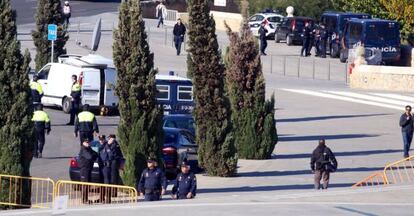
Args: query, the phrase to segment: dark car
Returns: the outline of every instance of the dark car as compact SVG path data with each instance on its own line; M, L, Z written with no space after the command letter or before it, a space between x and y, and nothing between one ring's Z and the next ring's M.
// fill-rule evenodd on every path
M383 63L387 64L391 64L399 61L401 53L400 38L400 26L398 22L389 20L371 19L352 19L348 21L344 29L344 36L342 40L342 47L340 57L341 62L345 62L349 55L349 53L354 51L356 47L363 45L365 49L366 48L372 48L380 50L382 55L382 59Z
M188 114L173 114L171 115L165 115L163 119L163 127L185 129L189 131L195 136L195 123L193 118L192 115Z
M306 23L314 23L314 19L307 17L287 17L285 18L284 18L281 24L276 28L275 35L275 42L278 43L282 40L286 40L287 45L300 44L302 44L302 39L303 27L304 29Z
M364 13L337 12L324 12L321 17L320 24L325 25L328 33L328 43L327 48L329 51L332 58L336 58L339 57L341 47L340 42L341 42L345 25L349 20L354 18L363 19L370 19L371 15Z
M75 157L71 158L69 170L69 174L71 181L80 181L80 174L79 159L79 155ZM93 169L91 175L91 182L96 183L102 183L103 181L103 176L99 168L99 163L98 159L94 162ZM97 141L92 141L91 144L92 149L96 152L98 152L100 143ZM123 170L125 159L121 160L120 170Z
M179 164L183 161L187 161L190 165L192 171L197 171L198 167L198 158L197 153L198 147L195 141L195 137L193 135L190 131L184 129L172 128L168 128L164 127L164 143L162 151L165 169L166 175L168 180L176 179L175 178L179 171Z

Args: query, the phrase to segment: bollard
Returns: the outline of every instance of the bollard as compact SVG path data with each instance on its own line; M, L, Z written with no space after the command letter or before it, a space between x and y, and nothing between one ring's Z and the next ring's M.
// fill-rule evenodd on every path
M165 33L164 37L165 35L164 40L164 44L166 47L167 43L167 28L164 28L165 32Z
M272 75L273 67L273 55L271 55L270 58L270 72Z
M300 68L301 60L299 57L298 62L297 73L297 77L300 78Z
M316 61L317 60L313 59L313 66L312 75L312 79L315 79L315 73L316 67L315 69L316 65Z
M344 69L345 73L345 84L348 84L348 70L347 72L348 67L348 63L344 64L345 66L345 71Z
M329 61L328 64L328 81L332 80L331 79L331 61Z
M287 60L286 56L284 56L283 65L283 75L286 76L286 60Z

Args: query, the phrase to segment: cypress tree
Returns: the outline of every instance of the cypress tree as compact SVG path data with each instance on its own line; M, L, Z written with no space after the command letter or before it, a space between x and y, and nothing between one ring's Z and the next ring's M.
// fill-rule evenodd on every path
M125 169L122 175L124 184L134 186L139 179L142 171L146 166L146 160L149 156L158 158L161 163L161 150L163 142L162 117L162 111L156 104L156 93L155 76L157 72L154 68L154 56L150 51L141 10L139 0L122 1L119 11L119 20L118 29L114 31L113 56L118 75L117 81L116 92L119 98L120 123L117 131L120 140L120 144L126 159Z
M69 36L64 25L64 18L61 4L61 0L38 0L37 6L36 19L36 29L32 31L32 36L36 50L35 62L36 64L36 70L40 70L44 65L50 62L51 56L51 41L48 41L47 34L48 36L48 24L55 24L58 26L57 39L54 43L55 44L54 51L54 62L56 62L58 57L63 54L66 54L66 50L65 45L69 38Z
M27 71L30 58L28 50L22 55L20 49L20 44L17 38L16 18L14 11L12 11L9 0L1 0L0 3L0 141L0 173L5 174L21 176L30 176L29 169L32 156L31 153L34 143L33 125L31 121L32 113L30 98L29 80L27 75ZM30 204L30 186L27 181L23 181L23 185L15 182L8 182L3 178L0 194L0 201L3 202L9 200L9 195L8 191L11 186L12 192L16 188L16 193L13 192L11 199L21 200L21 204Z
M240 35L234 32L227 26L227 32L230 39L230 45L226 57L227 70L226 75L227 92L231 101L232 117L232 121L234 125L234 136L238 154L240 158L249 159L266 159L270 158L276 143L277 137L274 119L274 96L267 102L265 98L265 81L262 70L258 46L256 40L251 32L246 19L245 19L242 25ZM242 10L247 12L247 9Z
M225 67L222 61L215 31L215 23L209 12L208 0L189 0L189 47L190 56L187 62L189 72L192 76L194 88L195 107L194 114L196 124L198 149L198 159L200 166L204 168L209 175L216 176L231 176L236 173L237 163L237 157L232 134L232 128L230 106L229 100L225 97L224 84Z

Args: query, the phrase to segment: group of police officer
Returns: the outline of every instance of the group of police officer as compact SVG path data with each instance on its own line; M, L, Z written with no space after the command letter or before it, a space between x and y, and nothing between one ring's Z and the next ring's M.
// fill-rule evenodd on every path
M116 140L116 136L112 134L108 136L108 141L105 135L99 135L99 127L94 114L90 112L88 103L82 106L82 111L79 112L81 101L81 86L77 79L76 75L72 76L70 121L65 125L74 125L74 136L80 139L79 165L80 169L80 178L82 182L91 182L91 175L95 161L98 161L100 173L105 184L120 184L119 170L123 156L119 144ZM30 84L33 103L35 109L32 120L35 124L36 138L37 142L34 148L33 155L36 158L42 158L42 154L45 143L45 134L51 133L51 126L48 114L44 111L41 101L43 94L42 86L38 81L39 77L35 74ZM167 185L167 181L163 170L158 167L157 161L153 158L149 158L147 161L148 168L144 170L137 185L138 192L145 196L145 200L150 201L160 200L162 195L164 195ZM190 167L186 160L181 163L181 173L178 174L172 190L172 195L174 199L190 199L195 197L197 185L195 175L190 172ZM111 191L102 190L100 202L111 203ZM92 203L88 198L88 186L82 186L82 201L85 203ZM99 140L98 152L92 149L91 143L94 139L94 135L98 135Z
M311 50L314 45L315 49L315 56L318 56L322 58L326 58L326 49L328 41L328 33L325 27L326 26L322 24L320 25L313 25L313 23L309 22L307 22L303 30L302 37L303 40L301 52L301 56L306 56L306 57L311 55Z

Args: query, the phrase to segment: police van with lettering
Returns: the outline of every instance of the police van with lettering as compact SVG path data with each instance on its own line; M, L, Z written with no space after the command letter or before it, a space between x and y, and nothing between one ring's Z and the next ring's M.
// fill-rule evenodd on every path
M366 48L376 49L381 51L382 61L385 64L390 64L400 61L401 50L400 45L400 26L398 22L389 20L373 19L351 19L346 25L344 29L344 36L341 43L342 49L340 55L341 62L346 62L350 53L354 53L356 48L360 45Z

